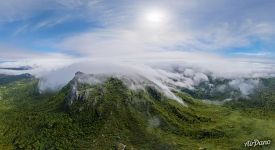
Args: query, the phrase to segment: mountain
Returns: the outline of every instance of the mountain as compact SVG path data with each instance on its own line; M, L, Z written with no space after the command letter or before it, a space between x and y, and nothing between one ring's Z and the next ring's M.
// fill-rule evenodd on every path
M14 75L10 75L0 74L0 85L2 85L7 84L12 82L17 81L24 79L28 79L33 78L33 76L29 74Z
M186 106L168 97L155 85L145 83L143 88L131 89L128 83L132 81L130 78L105 75L89 75L84 73L78 72L74 78L65 86L59 91L55 93L39 93L38 86L38 79L34 78L26 78L18 80L12 80L8 83L0 86L0 149L120 149L191 149L244 149L244 142L254 139L265 140L274 140L275 136L274 119L275 113L268 110L262 110L260 106L247 109L240 107L233 107L233 105L215 105L206 103L183 92L175 92L174 94L183 100ZM237 102L233 104L240 106ZM271 148L270 145L265 148Z

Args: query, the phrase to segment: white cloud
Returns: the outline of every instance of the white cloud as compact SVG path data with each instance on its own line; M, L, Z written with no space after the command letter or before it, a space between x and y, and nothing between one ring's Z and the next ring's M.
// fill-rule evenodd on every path
M217 36L215 34L209 33L209 35L213 35L215 37L206 37L213 40L210 44L205 46L197 41L193 34L184 34L184 32L175 28L164 28L160 31L151 30L140 28L127 26L129 27L124 29L117 28L101 30L85 33L66 38L57 45L58 48L68 49L86 56L93 59L118 60L149 63L158 63L160 62L171 63L199 68L205 72L208 71L213 72L215 75L220 76L267 76L273 74L274 65L274 61L263 58L252 57L250 58L228 58L216 55L212 53L208 54L202 51L191 51L188 49L183 50L177 48L182 45L191 45L193 44L201 48L204 48L225 47L234 43L236 44L243 39L242 44L247 43L245 36L237 39L233 36L229 38L226 36L222 39L227 43L222 43L222 40L215 41L217 39L224 36L224 30L221 30L222 34ZM231 30L226 32L230 34Z
M31 51L24 49L18 49L18 48L2 46L0 49L1 57L0 68L13 68L25 66L29 66L33 68L34 69L28 70L23 70L19 71L13 70L0 70L0 73L11 74L31 73L39 77L43 76L44 74L52 71L58 69L62 68L78 61L79 61L79 58L76 58L66 54L58 53L36 52Z
M234 79L236 80L231 80L233 81L229 82L229 86L238 90L240 90L240 91L244 96L248 96L249 94L253 93L253 91L258 85L259 87L259 80L257 79L247 79L249 80L241 79Z

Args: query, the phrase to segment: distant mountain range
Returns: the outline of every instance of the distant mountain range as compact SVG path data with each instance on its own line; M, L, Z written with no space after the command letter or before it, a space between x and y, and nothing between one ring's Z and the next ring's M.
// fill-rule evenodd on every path
M30 70L34 68L30 66L21 66L19 67L0 67L0 69L9 70L19 70L17 71L24 70Z

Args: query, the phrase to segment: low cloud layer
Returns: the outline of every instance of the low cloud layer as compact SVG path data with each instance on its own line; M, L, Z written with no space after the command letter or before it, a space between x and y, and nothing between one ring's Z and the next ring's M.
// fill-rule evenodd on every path
M245 95L249 95L258 84L257 80L245 80L242 78L249 78L270 77L275 75L274 69L274 65L266 63L256 63L243 60L227 59L217 56L196 53L176 52L157 52L143 57L139 56L127 58L126 57L120 58L116 57L112 58L87 58L77 59L57 56L59 57L48 59L35 59L20 61L0 63L0 65L14 67L12 66L25 65L33 66L33 69L29 70L23 70L19 71L9 70L10 72L18 74L23 73L31 73L40 79L40 91L51 90L58 90L68 83L74 76L77 71L80 71L89 74L113 76L120 78L125 77L129 82L128 86L133 89L138 88L143 88L149 81L155 85L167 96L173 99L180 101L170 90L178 90L178 88L184 88L193 89L202 82L208 82L208 77L217 78L224 78L233 79L229 84L231 87L241 91ZM0 70L4 74L8 70Z
M240 91L241 92L243 96L248 96L248 95L253 93L255 88L256 88L260 85L260 81L257 79L237 79L233 80L229 82L229 86L235 89Z

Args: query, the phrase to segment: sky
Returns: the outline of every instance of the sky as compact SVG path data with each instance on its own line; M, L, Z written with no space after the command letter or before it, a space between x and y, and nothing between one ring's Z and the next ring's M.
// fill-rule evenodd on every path
M248 82L240 78L254 78L275 76L275 14L275 0L244 0L240 1L226 0L140 0L136 1L124 0L12 0L6 1L2 0L0 4L0 74L10 74L31 73L40 79L40 89L62 87L72 79L75 72L80 71L87 73L108 74L112 73L136 76L141 76L157 85L170 97L175 98L167 85L191 88L203 81L207 81L210 74L215 77L234 78L233 86L242 89L247 92L254 85L254 81ZM33 69L13 69L22 66Z
M9 59L34 55L40 53L57 53L74 57L90 55L95 55L92 53L100 53L104 56L106 51L117 54L140 48L144 50L151 49L169 51L185 51L211 53L228 57L254 57L267 58L274 57L275 53L274 49L275 45L273 38L275 34L275 18L274 13L275 0L245 0L241 1L223 0L177 0L133 1L119 0L117 1L101 0L10 0L0 2L0 50L2 58ZM161 20L149 20L150 15L155 15Z
M165 64L173 62L178 65L184 65L196 67L219 74L259 74L264 73L271 74L274 69L275 47L274 39L275 35L275 0L244 0L240 1L224 0L144 0L135 1L119 0L113 1L107 0L10 0L8 1L0 1L0 67L12 67L28 65L34 68L40 68L40 73L49 70L54 70L85 60L101 62L133 62L141 64Z

